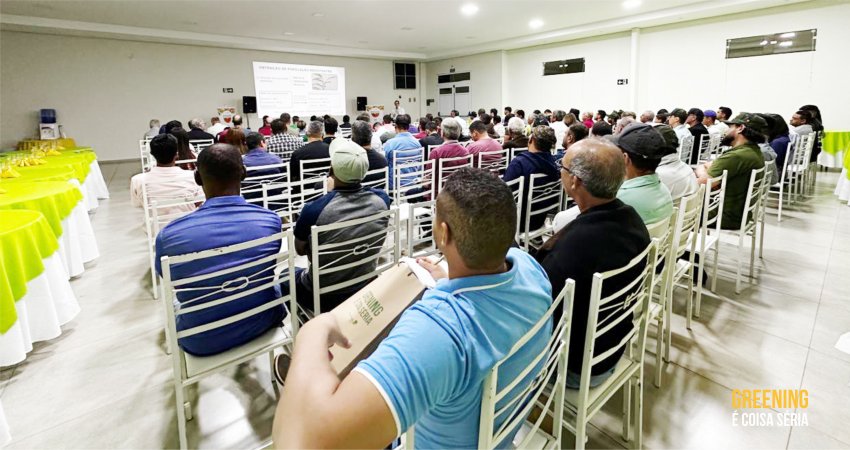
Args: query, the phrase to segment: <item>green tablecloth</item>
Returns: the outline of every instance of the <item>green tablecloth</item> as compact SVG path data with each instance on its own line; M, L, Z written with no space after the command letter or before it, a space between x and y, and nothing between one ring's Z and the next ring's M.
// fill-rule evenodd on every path
M71 166L59 166L39 165L41 166L21 167L15 167L15 169L21 176L17 178L8 178L0 180L0 187L7 183L22 183L48 181L68 181L76 178L76 172Z
M61 236L63 232L61 222L67 217L82 198L82 194L77 187L67 182L57 181L48 181L44 182L18 183L0 183L0 187L7 192L0 194L0 210L30 210L42 212L56 237Z
M832 155L835 155L840 152L850 152L850 131L825 131L822 141L822 147L823 151Z
M15 302L23 298L26 293L27 283L41 274L44 270L43 260L53 254L58 248L58 241L45 216L38 211L20 210L0 210L0 333L5 333L17 320Z

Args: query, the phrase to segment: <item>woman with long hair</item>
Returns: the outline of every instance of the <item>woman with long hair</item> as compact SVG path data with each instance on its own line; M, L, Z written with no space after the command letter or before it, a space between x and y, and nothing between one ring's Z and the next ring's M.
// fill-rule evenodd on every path
M171 129L169 133L177 138L178 144L178 160L195 160L197 157L189 143L189 136L187 131L181 127L178 127ZM179 165L183 170L195 170L195 163L184 163Z
M245 135L243 131L239 129L235 129L231 128L225 136L223 137L222 142L233 145L239 149L241 154L243 155L247 153L247 146L245 142Z

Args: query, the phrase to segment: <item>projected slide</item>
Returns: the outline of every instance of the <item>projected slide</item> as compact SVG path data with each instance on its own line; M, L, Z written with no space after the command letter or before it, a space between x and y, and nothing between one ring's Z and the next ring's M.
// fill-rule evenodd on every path
M260 117L266 115L277 117L284 112L299 116L322 115L344 115L346 111L345 82L345 69L340 67L319 66L261 62L253 62L254 76L258 113Z

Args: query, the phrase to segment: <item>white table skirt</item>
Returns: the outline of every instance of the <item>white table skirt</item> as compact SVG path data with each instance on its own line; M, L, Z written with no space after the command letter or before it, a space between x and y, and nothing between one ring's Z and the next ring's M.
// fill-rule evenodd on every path
M822 166L830 168L842 168L843 164L844 156L844 152L840 151L834 156L823 151L818 154L817 163Z
M90 165L90 170L88 175L82 186L81 191L83 195L83 199L89 211L96 209L99 205L98 199L109 199L109 193L97 160L95 160Z
M27 293L15 303L18 319L6 333L0 335L0 367L13 365L22 362L33 348L32 343L53 339L61 334L60 326L70 321L79 313L80 309L67 277L59 254L56 252L44 260L44 272L27 283ZM0 425L0 444L2 444L2 425Z
M10 436L8 425L5 418L4 411L2 406L2 402L0 400L0 449L11 441L11 434Z
M846 201L850 206L850 179L848 179L848 173L847 169L842 169L842 173L840 175L838 183L835 190L834 194L838 196L841 201Z
M69 216L62 221L63 233L59 240L59 254L65 268L68 277L77 277L85 271L84 263L92 261L99 256L98 248L87 210L87 206L84 201L80 201L74 208Z

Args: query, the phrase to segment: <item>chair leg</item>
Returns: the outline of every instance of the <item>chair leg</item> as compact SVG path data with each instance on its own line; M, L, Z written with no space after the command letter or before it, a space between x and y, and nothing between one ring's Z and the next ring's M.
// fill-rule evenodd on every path
M713 266L711 288L711 292L716 292L716 283L718 276L718 265L720 244L718 240L715 244L713 251ZM698 302L696 306L696 316L699 317L700 309L700 303Z
M278 385L277 380L274 374L275 372L274 363L275 365L275 356L273 351L268 352L269 362L270 376L275 395L278 400L280 397L280 388Z
M750 257L749 276L750 280L754 280L754 266L756 249L757 239L758 224L756 223L753 228L751 239L750 253Z
M762 220L760 225L759 242L759 258L763 260L763 251L764 237L765 227L764 220Z
M784 181L780 183L779 194L778 214L777 223L781 223L782 219L783 201Z
M631 396L633 387L633 379L630 379L623 387L623 414L622 421L623 423L622 436L625 441L630 441L632 438L631 415L632 409L632 400Z
M664 306L664 310L661 312L664 316L663 322L665 327L664 348L664 352L663 361L669 363L670 359L670 351L672 335L672 310L673 292L675 287L671 281L667 294L667 298Z
M187 417L186 419L185 398L185 392L180 382L176 380L175 385L175 402L178 425L178 433L181 450L184 449L188 449L186 426Z
M743 254L743 244L744 246L743 238L744 238L743 233L739 236L738 243L738 253L736 273L736 286L735 291L737 295L741 292L741 288L742 268L744 255Z
M663 348L664 324L664 313L662 310L657 321L656 352L656 364L654 384L656 388L661 388L661 377L664 364L664 360L662 356L664 350Z
M635 391L634 424L635 433L634 444L634 449L642 449L642 431L643 417L642 413L643 409L643 370L642 367L639 371L639 376L635 384Z
M586 428L585 411L579 411L576 416L575 448L577 450L584 450L585 446L586 434Z

